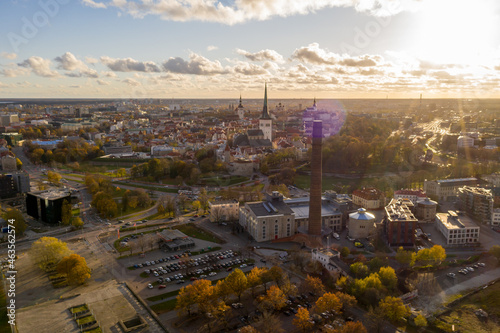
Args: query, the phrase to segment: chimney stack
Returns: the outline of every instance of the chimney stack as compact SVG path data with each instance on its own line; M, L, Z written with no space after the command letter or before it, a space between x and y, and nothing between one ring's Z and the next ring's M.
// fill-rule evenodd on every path
M310 203L309 206L309 217L308 234L312 236L321 236L321 205L322 183L322 141L323 137L322 130L322 120L314 120L313 124L312 139L311 171Z

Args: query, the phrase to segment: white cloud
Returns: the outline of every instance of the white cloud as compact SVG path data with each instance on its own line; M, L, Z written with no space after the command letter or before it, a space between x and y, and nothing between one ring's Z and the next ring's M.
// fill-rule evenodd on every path
M98 79L97 82L99 85L110 85L110 83L106 81Z
M91 57L87 57L89 56L85 57L85 61L90 64L95 64L99 62L99 60L95 58Z
M341 55L327 51L327 50L320 48L318 43L312 43L307 46L296 49L292 55L292 59L296 59L308 63L320 65L340 65L352 67L364 67L375 66L381 63L383 59L381 56L375 55L364 55L356 57L351 57L347 55Z
M43 77L56 77L60 76L58 72L50 69L51 62L49 59L45 59L37 56L33 56L18 64L19 66L29 68L37 75Z
M207 51L213 51L218 49L218 47L213 45L209 45L208 47L207 45Z
M98 77L97 71L88 67L84 62L78 59L70 52L67 52L61 56L54 59L58 64L59 62L58 68L63 69L67 71L75 71L77 72L65 73L66 76L71 77L83 77L81 76L96 78Z
M100 57L101 62L107 66L111 70L117 72L132 72L136 71L141 72L161 72L160 68L152 61L141 62L130 58L121 59L111 58L107 56Z
M5 83L0 82L0 89L9 87L9 85L7 84L3 84Z
M7 77L15 77L28 75L30 71L28 68L20 67L18 65L14 64L10 64L9 66L1 70L0 71L0 75Z
M262 67L255 64L244 62L239 62L238 64L233 67L233 71L240 74L247 75L257 75L270 74L267 70Z
M102 71L101 74L106 77L112 78L116 78L117 77L116 73L109 71Z
M1 54L0 52L0 56L4 58L12 60L17 58L17 54L15 53L2 52Z
M139 86L140 84L141 83L135 80L130 78L127 78L121 81L131 86Z
M97 2L93 0L81 0L82 4L84 4L86 6L93 8L107 8L107 5L103 3Z
M228 70L224 68L219 61L212 61L198 54L191 53L189 62L179 57L171 58L163 63L164 69L172 73L184 74L205 75L209 75L224 74L228 73Z
M284 17L310 14L325 8L342 7L352 7L357 11L376 16L392 16L404 10L412 10L419 5L420 0L235 0L230 2L211 0L159 0L155 1L147 0L136 1L130 0L113 0L105 2L99 2L92 0L81 0L84 5L94 8L116 7L122 11L131 15L136 18L143 18L148 15L160 16L163 20L180 21L201 21L216 22L231 25L246 22L252 20L266 20L277 16Z
M247 51L241 49L237 49L236 52L241 55L245 56L248 59L252 61L264 61L268 60L273 61L280 63L284 62L283 56L277 52L273 50L266 49L255 53L251 53Z

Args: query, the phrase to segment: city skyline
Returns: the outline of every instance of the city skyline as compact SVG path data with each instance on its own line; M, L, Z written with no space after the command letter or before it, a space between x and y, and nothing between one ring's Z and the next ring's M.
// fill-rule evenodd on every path
M284 4L277 1L256 2L234 1L92 1L45 0L32 4L26 1L1 2L0 11L10 14L0 24L3 33L0 38L0 98L239 98L261 98L264 81L269 84L269 98L417 98L421 92L425 98L494 98L500 96L500 36L497 22L500 15L500 4L488 0L473 4L463 1L440 0L436 1L288 1Z

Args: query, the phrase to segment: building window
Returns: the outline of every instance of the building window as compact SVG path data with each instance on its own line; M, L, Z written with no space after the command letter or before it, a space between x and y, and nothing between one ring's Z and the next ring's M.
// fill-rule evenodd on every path
M262 226L262 238L265 239L266 237L266 227L264 226Z
M275 231L274 232L277 237L278 233L278 226L276 223L275 227Z
M291 232L291 226L288 222L287 227L287 236L290 236Z

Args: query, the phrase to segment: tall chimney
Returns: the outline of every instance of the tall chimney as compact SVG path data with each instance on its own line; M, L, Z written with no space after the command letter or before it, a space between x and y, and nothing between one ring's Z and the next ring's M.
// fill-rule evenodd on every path
M314 120L313 124L312 139L311 171L310 201L309 206L309 216L308 235L321 236L321 205L322 183L322 141L323 137L322 132L322 120Z

